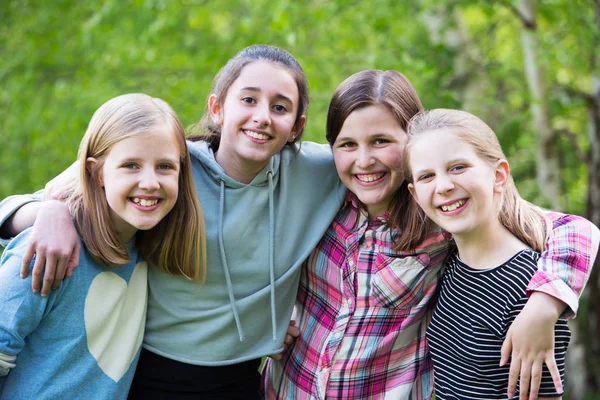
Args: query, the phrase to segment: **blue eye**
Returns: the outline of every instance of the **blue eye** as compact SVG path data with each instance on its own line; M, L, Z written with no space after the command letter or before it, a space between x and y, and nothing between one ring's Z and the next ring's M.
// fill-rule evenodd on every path
M166 164L162 164L158 165L158 169L161 170L167 170L174 169L173 165L164 163Z
M433 178L434 174L430 173L425 173L427 174L420 175L417 180L420 181L424 181Z
M137 168L137 165L134 163L125 163L127 164L123 164L122 167L128 169L133 169Z
M390 143L390 140L381 138L379 138L374 140L374 144L378 145Z

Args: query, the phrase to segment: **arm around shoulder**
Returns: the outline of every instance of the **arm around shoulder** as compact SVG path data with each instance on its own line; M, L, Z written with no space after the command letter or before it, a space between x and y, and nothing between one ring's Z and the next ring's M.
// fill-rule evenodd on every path
M27 195L11 196L3 200L0 204L0 244L6 246L9 240L14 237L27 228L32 226L39 211L41 196L35 194L33 195Z
M579 298L590 276L593 264L597 255L600 241L600 232L596 226L586 219L578 216L550 212L546 214L552 223L552 231L547 242L546 250L538 262L538 271L534 276L527 289L528 293L535 291L543 292L565 303L568 307L567 318L575 315L577 311Z

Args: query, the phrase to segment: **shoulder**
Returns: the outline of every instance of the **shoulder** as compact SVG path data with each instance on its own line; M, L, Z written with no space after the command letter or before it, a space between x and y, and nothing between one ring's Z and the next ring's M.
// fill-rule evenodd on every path
M30 227L12 239L2 255L0 266L0 286L4 295L10 295L11 299L17 296L22 296L31 292L31 273L24 279L20 277L20 272L22 261L30 239L31 233ZM35 261L35 257L30 264L29 270L31 270ZM1 296L4 302L7 299Z
M22 258L25 251L30 241L32 230L32 228L30 227L21 232L19 235L10 240L2 256L2 263L4 263L6 258L13 257Z
M504 266L517 269L525 269L533 274L537 269L537 263L540 257L540 253L530 249L526 249L520 251L508 260L505 262Z
M320 165L333 166L333 155L330 146L326 144L320 144L312 142L302 142L300 143L286 146L281 152L282 160L285 161L302 163L308 165L312 165L316 166Z
M214 158L212 149L211 149L206 141L193 141L187 140L186 143L189 151L192 158L201 159L207 157Z
M550 222L553 236L563 235L566 238L571 238L576 237L588 239L595 243L597 247L600 237L600 230L591 222L585 218L580 216L569 214L563 214L558 212L541 209L539 209L546 219L547 218Z

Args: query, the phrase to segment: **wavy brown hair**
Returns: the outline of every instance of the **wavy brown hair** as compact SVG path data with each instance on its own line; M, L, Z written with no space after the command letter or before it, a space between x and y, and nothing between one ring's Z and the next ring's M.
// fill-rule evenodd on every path
M383 106L390 111L405 132L410 119L424 109L412 83L400 72L393 70L364 70L350 76L339 85L332 97L329 107L327 119L326 137L329 144L333 145L339 134L345 121L352 112L370 106ZM394 249L406 246L408 241L413 249L419 242L412 241L403 233L407 229L411 229L412 218L407 218L407 215L418 212L419 208L413 202L405 179L402 183L389 206L389 218L388 222L391 228L402 232L394 245ZM427 229L431 224L424 220L425 225Z
M126 248L120 241L111 218L105 192L100 182L99 175L106 157L115 143L127 138L144 134L155 127L165 125L171 128L179 152L180 164L178 183L178 198L172 210L152 229L137 232L135 242L143 259L170 274L181 275L194 280L203 281L205 276L206 250L203 214L196 195L192 176L190 156L186 146L184 130L176 114L167 103L160 99L143 94L125 94L112 99L103 104L94 114L79 148L80 183L67 200L78 232L89 253L102 264L109 266L118 266L130 261ZM91 156L99 161L90 169L86 168L86 161Z

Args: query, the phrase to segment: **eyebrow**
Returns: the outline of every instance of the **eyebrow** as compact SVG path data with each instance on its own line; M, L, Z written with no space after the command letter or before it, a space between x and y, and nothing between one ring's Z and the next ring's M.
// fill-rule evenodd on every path
M397 138L397 135L394 134L389 132L375 132L377 133L369 134L369 135L371 139L388 138ZM352 137L352 133L348 135L344 136L339 134L335 141L339 140L341 141L344 140L356 140Z
M459 163L470 164L470 163L467 159L463 158L456 158L449 160L444 164L447 166L451 164ZM416 169L412 171L412 174L416 176L417 175L424 172L430 171L433 168L421 168L420 170L416 170Z
M294 104L293 100L286 96L282 94L278 93L276 96L277 99L282 99L280 100L286 101L293 105ZM254 87L248 86L250 87L243 87L239 90L241 91L245 91L262 92L262 90L258 87Z
M138 162L144 161L144 157L130 157L126 156L119 159L118 158L118 163L131 162ZM168 162L175 163L180 162L179 157L175 158L167 157L166 156L160 158L155 161L160 163L164 162Z

